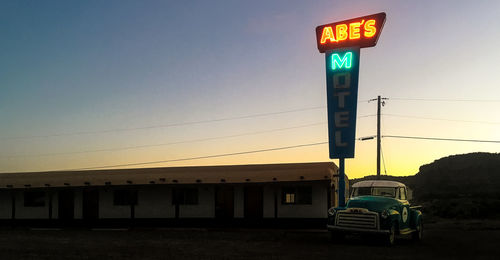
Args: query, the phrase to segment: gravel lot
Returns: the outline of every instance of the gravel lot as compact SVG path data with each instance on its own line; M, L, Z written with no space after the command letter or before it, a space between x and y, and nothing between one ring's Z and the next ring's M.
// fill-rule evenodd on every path
M348 237L346 241L339 244L332 243L329 239L328 233L324 230L222 229L125 229L107 230L73 229L53 230L17 228L18 229L0 229L0 259L332 259L338 257L345 259L500 259L500 221L489 221L476 220L472 221L443 221L426 224L424 238L421 243L415 243L408 237L399 238L396 245L392 247L383 246L373 238L363 238L355 236Z

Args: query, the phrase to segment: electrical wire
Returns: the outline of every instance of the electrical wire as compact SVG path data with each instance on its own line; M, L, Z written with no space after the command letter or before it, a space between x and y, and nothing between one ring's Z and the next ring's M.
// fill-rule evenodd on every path
M144 165L164 163L203 159L222 157L233 156L247 154L266 152L282 150L299 148L304 147L321 145L328 144L328 142L319 142L317 143L313 143L296 145L290 146L270 148L257 150L238 152L221 154L202 156L185 158L165 160L155 161L142 162L123 164L110 165L98 166L82 168L75 169L57 170L58 171L74 171L87 170L100 169L122 167L135 166Z
M372 115L367 115L359 116L356 118L360 118L371 117L376 116L376 114L370 114Z
M393 97L388 98L391 100L414 101L424 101L443 102L500 102L500 99L496 100L476 99L441 99L421 98L405 98Z
M392 138L411 139L430 140L447 141L451 141L470 142L474 142L493 143L500 143L500 140L488 140L468 139L464 139L448 138L428 137L405 136L388 135L384 135L381 137L386 138Z
M384 169L385 176L386 175L387 175L386 165L385 162L385 158L383 153L382 144L382 140L380 140L380 146L382 161ZM382 124L385 125L385 118L383 117L380 119L382 120ZM382 138L382 133L381 136Z
M86 170L101 169L121 167L135 166L144 165L164 163L194 160L223 157L240 155L247 154L266 152L282 150L299 148L304 147L322 145L330 143L326 141L327 142L322 142L303 144L290 146L270 148L264 149L221 154L202 156L185 158L165 160L142 162L130 163L124 164L106 165L72 169L54 170L55 171L75 171ZM395 138L418 139L432 140L455 141L480 142L500 143L500 141L485 140L465 139L452 139L444 138L424 137L402 136L389 135L385 135L381 137Z
M381 153L382 161L384 169L385 176L386 174L387 176L387 171L386 166L385 159L382 147L382 142L380 145L380 149Z
M99 149L79 151L75 151L52 153L44 153L34 154L16 155L0 156L0 159L5 158L21 158L32 157L55 156L63 155L82 154L100 152L106 152L124 150L129 150L146 148L153 147L165 146L181 144L207 141L238 137L243 136L254 135L274 132L295 129L308 127L322 125L326 125L328 122L320 122L316 123L294 126L292 127L280 128L268 130L251 132L239 134L228 135L224 136L212 137L197 139L165 143L155 144L150 144L131 146L126 146L110 148ZM365 115L357 117L360 118L370 117L376 115Z
M500 124L500 122L479 121L463 120L457 120L440 118L422 117L416 116L412 116L393 114L381 114L384 116L394 117L405 118L421 119L428 120L444 121L455 122L477 123L488 124Z
M120 132L142 130L160 128L164 128L181 126L201 124L234 120L262 117L291 113L306 111L310 110L314 110L326 108L326 106L317 106L315 107L311 107L296 109L266 113L252 114L247 115L230 117L196 121L165 124L144 126L140 127L122 128L109 129L105 130L87 131L72 132L52 134L45 135L23 136L3 138L1 139L32 139L36 138L59 137L64 136L83 135L100 134Z
M166 146L180 144L200 142L207 141L238 137L252 135L282 131L302 128L327 124L327 122L319 122L316 123L301 125L290 127L273 129L269 130L249 132L246 133L229 135L214 137L205 138L189 140L173 142L156 144L151 144L132 146L117 147L113 148L101 149L78 151L68 152L50 153L38 154L24 155L2 156L0 158L9 158L30 157L53 156L61 155L82 154L86 153L103 152L126 150L139 149L153 147Z

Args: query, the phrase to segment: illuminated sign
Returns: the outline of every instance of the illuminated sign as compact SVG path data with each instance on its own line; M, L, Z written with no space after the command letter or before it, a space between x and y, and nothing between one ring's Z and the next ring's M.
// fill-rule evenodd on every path
M342 69L343 68L350 69L352 65L352 52L346 52L341 59L338 53L333 53L331 56L332 61L331 62L332 66L332 70Z
M329 51L325 54L326 64L327 93L328 113L328 122L329 144L330 158L354 158L355 138L357 105L358 89L359 67L359 62L360 48L352 48L347 50Z
M316 27L317 45L320 52L323 53L328 50L350 47L372 47L376 45L379 36L385 22L386 14L384 13L375 14L347 20L323 25Z
M360 48L375 46L385 22L386 14L382 12L377 14L370 15L334 23L323 25L316 27L316 37L318 50L325 55L327 90L328 131L329 139L329 155L331 159L339 159L339 180L338 184L339 206L345 206L345 184L344 180L345 172L345 158L354 158L358 88L360 51Z

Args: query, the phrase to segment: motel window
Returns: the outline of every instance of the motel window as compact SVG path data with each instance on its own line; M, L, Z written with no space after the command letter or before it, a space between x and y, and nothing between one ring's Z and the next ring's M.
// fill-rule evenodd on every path
M138 201L138 195L137 190L115 190L114 193L114 201L113 201L115 206L122 206L137 205Z
M178 189L174 189L173 192L172 200L172 204L187 205L197 205L198 203L198 189L196 188L182 188Z
M41 191L26 191L28 192L24 192L24 206L27 207L44 207L45 205L45 192Z
M282 190L282 204L312 204L312 187L308 186L304 186L306 187L284 187Z

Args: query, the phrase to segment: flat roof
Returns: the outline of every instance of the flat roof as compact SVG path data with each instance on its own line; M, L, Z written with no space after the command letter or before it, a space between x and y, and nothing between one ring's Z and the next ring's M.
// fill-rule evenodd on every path
M117 185L169 184L232 183L250 183L301 181L309 181L328 180L337 175L337 166L332 162L317 162L311 163L271 164L241 165L211 166L170 167L152 168L118 169L75 171L26 172L18 173L0 173L0 189L15 188L60 187L73 186L71 187Z

